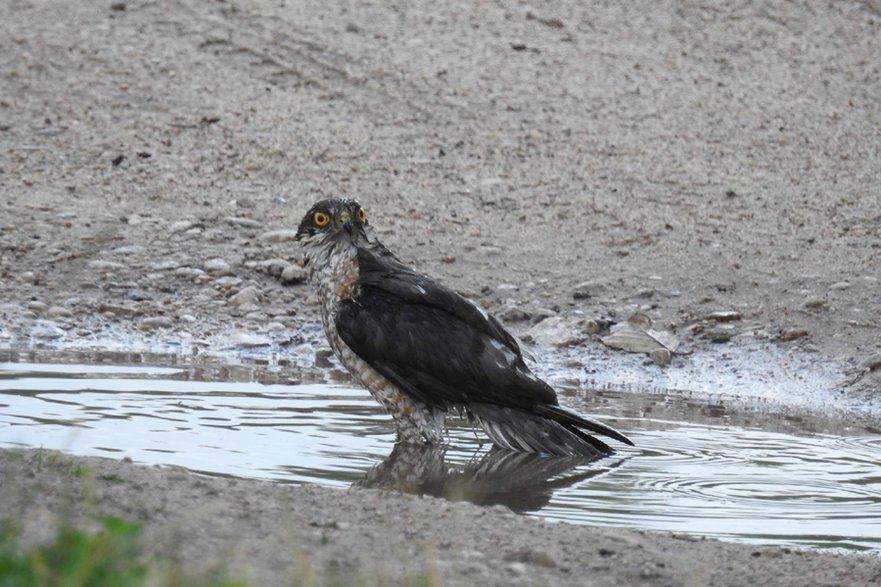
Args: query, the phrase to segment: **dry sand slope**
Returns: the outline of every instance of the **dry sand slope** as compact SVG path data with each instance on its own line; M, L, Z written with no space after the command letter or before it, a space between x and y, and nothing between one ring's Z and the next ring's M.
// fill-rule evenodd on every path
M861 394L877 391L881 342L881 7L878 2L728 3L543 3L167 1L73 2L6 0L0 11L0 345L69 344L141 332L144 339L207 340L220 330L294 332L315 322L314 302L304 285L283 286L272 274L287 269L287 282L298 281L297 252L289 232L312 201L324 196L355 196L366 206L382 239L407 260L472 296L522 331L548 316L571 326L590 316L624 317L640 309L698 353L712 345L770 344L846 375ZM353 518L318 563L353 565L377 559L393 568L428 548L449 584L477 581L594 584L863 584L879 580L878 559L805 554L550 524L428 500L197 479L185 474L100 462L140 481L100 490L100 508L155 522L153 549L165 548L164 531L193 544L183 558L219 557L243 542L242 556L276 579L289 571L289 546L276 551L264 537L284 534L297 544L334 510ZM3 506L57 509L78 495L50 471L35 472L4 455ZM737 311L743 318L723 325L702 319L710 312ZM784 329L803 329L808 335L785 343L778 337ZM297 524L279 526L278 511L292 512ZM47 492L44 506L31 501L23 492ZM179 512L193 512L190 527L176 521ZM525 548L548 553L553 565L539 555L519 554ZM575 343L592 348L597 342L584 335Z

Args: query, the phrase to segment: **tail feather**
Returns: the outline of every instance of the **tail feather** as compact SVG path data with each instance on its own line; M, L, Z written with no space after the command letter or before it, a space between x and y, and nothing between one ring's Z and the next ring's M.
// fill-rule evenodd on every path
M612 438L628 445L633 446L633 442L628 438L616 430L602 423L584 417L576 413L570 411L558 405L540 405L535 408L536 412L558 422L564 423Z
M469 406L469 413L483 429L495 444L512 450L526 452L540 452L556 455L577 455L589 458L596 458L612 454L614 450L599 439L584 432L581 428L610 436L628 444L633 444L628 439L613 429L562 409L537 410L532 412L490 404L473 404ZM551 409L558 406L546 406Z

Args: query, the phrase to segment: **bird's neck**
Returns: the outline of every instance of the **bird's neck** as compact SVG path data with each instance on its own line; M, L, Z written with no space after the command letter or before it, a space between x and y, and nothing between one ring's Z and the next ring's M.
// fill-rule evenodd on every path
M360 274L358 264L358 247L349 240L337 240L315 251L315 256L307 255L307 266L310 272L310 278L317 289L323 305L334 306L343 300L350 299L355 295L355 285Z

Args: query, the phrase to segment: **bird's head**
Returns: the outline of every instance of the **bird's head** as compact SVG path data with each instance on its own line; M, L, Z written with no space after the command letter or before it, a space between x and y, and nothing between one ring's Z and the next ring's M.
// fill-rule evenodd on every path
M323 240L341 238L354 239L356 235L364 233L364 229L367 224L366 213L356 200L340 198L320 201L313 206L306 214L299 225L296 237L298 241L311 241L318 239Z
M359 203L352 199L340 198L318 201L304 216L298 228L296 238L306 250L307 262L331 251L336 247L357 246L368 241L365 230L367 226L366 213Z

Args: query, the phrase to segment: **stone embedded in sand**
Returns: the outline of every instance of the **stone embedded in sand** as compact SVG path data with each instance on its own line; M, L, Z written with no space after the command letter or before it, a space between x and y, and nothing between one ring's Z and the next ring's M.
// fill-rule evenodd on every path
M171 224L168 230L172 233L178 233L186 231L196 226L196 223L191 221L185 220L181 220Z
M572 295L573 299L588 299L595 296L604 289L606 289L606 285L595 282L584 282L575 286L574 290Z
M28 303L27 306L28 309L38 313L41 313L47 310L48 306L44 303L36 300Z
M178 267L174 272L175 277L186 279L195 279L205 275L204 271L200 269L191 267Z
M530 314L515 306L511 306L502 311L499 316L504 322L522 322L527 321L531 318Z
M223 274L231 272L231 268L229 264L222 258L214 258L210 259L204 263L205 270L210 273L219 273Z
M229 298L229 303L235 306L242 307L254 307L258 306L260 294L258 289L254 286L249 286L244 288Z
M786 329L783 329L779 335L779 339L784 342L789 342L806 336L809 334L806 330L798 328L790 328Z
M285 267L280 276L282 281L289 284L306 282L306 270L296 265L292 264Z
M232 337L231 341L235 346L247 348L253 348L265 346L271 346L272 342L270 338L262 336L253 335L248 333L238 332Z
M64 337L64 332L54 321L43 320L38 322L36 326L31 331L33 338L52 340L58 339Z
M668 365L672 360L673 354L666 348L658 348L648 353L653 362L659 365Z
M801 304L800 309L805 310L818 310L825 309L827 302L825 299L819 298L810 298Z
M236 226L240 226L250 228L257 228L262 227L263 223L259 221L253 219L240 217L224 217L225 222L231 225Z
M881 369L881 352L868 356L860 365L865 369L869 371L873 371Z
M124 269L125 265L122 263L112 261L100 260L94 260L88 263L89 269L100 272L117 270Z
M572 346L578 344L584 340L582 334L572 320L568 320L560 316L554 316L546 319L531 328L529 332L533 342L541 345L564 346Z
M582 331L588 334L594 334L598 333L601 329L601 325L599 321L595 319L591 318L589 319L585 319L581 324Z
M115 248L111 252L114 254L126 256L129 255L141 254L146 251L146 247L139 245L128 245Z
M297 230L285 229L287 230L278 230L266 232L260 235L260 240L271 242L283 242L296 240Z
M732 311L720 311L712 312L704 317L707 320L711 320L719 322L725 322L741 320L742 316L740 312L731 310Z
M257 262L250 262L246 263L246 266L252 266L259 271L263 271L273 276L277 277L281 275L284 270L288 265L288 262L283 259L277 258L270 258L272 259L267 259Z
M69 309L59 306L51 306L46 312L47 316L54 318L68 318L74 315Z
M141 328L145 330L152 330L162 328L170 328L174 325L171 319L163 316L151 317L143 319L140 324Z

